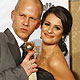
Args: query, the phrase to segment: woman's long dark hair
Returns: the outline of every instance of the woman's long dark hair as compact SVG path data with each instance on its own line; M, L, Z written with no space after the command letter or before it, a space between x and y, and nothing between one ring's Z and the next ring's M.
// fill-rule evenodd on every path
M60 20L61 18L61 20L63 27L63 34L61 34L65 37L64 38L63 40L62 37L58 44L62 52L64 52L64 55L67 55L68 50L67 49L65 42L64 42L66 37L69 33L71 31L72 23L72 17L69 11L65 8L61 6L55 6L57 7L53 6L51 7L43 14L42 19L41 26L41 28L47 16L51 13L58 17Z

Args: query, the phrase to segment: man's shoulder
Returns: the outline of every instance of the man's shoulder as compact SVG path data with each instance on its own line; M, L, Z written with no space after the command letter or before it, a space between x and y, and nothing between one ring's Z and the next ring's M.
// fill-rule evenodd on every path
M5 42L9 39L8 38L7 35L3 32L0 32L0 43Z
M4 38L5 34L4 36L4 32L0 32L0 39Z

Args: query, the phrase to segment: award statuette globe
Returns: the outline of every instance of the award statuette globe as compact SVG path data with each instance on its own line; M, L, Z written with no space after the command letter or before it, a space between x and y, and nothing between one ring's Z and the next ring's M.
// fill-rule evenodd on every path
M32 42L26 42L24 45L24 49L27 53L30 52L35 51L33 52L38 53L38 49L39 50L37 46L34 46L36 45ZM37 80L36 72L32 73L29 77L28 80ZM32 57L31 55L31 59L36 58L36 54L35 53ZM34 62L33 66L35 64Z

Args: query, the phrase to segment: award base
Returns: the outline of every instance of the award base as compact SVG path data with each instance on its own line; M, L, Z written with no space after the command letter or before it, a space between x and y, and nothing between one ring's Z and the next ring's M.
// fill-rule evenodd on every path
M34 73L33 73L30 75L28 80L37 80L37 76L35 71Z

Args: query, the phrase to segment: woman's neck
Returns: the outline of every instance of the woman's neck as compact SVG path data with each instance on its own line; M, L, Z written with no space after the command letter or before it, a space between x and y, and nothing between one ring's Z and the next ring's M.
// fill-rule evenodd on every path
M42 44L42 49L41 54L44 55L49 56L54 53L56 47L57 49L58 45L59 44L50 45L43 43Z

